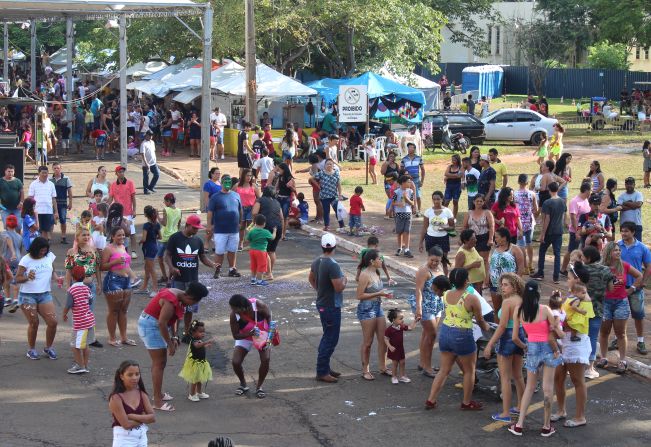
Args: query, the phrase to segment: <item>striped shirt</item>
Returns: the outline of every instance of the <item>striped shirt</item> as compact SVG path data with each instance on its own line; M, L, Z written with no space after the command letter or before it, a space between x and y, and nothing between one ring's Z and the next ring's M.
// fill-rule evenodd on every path
M68 290L66 307L72 309L73 327L74 330L82 330L89 329L95 326L95 317L91 311L89 302L91 297L90 288L81 282L74 283Z
M36 203L35 206L35 211L39 214L54 214L52 199L57 197L57 194L55 186L49 179L43 182L39 179L37 179L31 183L28 190L28 196L33 197Z

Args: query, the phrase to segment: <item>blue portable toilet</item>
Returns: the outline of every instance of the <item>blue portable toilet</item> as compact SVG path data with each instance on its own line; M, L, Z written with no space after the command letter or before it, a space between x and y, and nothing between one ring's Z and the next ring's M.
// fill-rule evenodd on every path
M462 72L462 91L464 94L471 91L478 90L479 92L477 100L483 96L494 98L501 96L504 73L502 67L495 65L485 65L481 66L465 67Z

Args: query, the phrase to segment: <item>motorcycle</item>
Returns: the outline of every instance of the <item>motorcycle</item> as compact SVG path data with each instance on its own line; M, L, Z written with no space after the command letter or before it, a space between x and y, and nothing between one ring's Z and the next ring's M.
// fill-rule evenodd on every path
M471 143L469 139L462 134L461 132L453 134L449 128L449 124L445 124L442 129L442 138L441 147L445 150L449 150L466 154L467 150L470 146Z

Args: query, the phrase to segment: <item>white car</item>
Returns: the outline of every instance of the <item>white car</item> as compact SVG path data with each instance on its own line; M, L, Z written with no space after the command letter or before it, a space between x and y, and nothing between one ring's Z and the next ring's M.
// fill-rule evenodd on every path
M540 144L543 130L550 138L554 130L553 127L559 120L545 117L537 112L525 109L506 108L493 111L486 117L481 119L485 126L486 140L512 140L521 141L536 146Z

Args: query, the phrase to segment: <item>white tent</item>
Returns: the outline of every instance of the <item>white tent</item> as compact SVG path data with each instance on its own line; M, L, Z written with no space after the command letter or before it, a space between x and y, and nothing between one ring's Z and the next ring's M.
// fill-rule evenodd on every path
M439 84L421 76L413 73L406 77L399 76L392 73L386 66L380 69L380 75L393 81L419 89L424 93L426 102L424 111L434 110L438 109L440 92L441 88Z
M165 61L159 60L154 60L146 62L139 62L127 68L127 76L134 78L141 78L148 75L155 73L167 67L168 65Z

